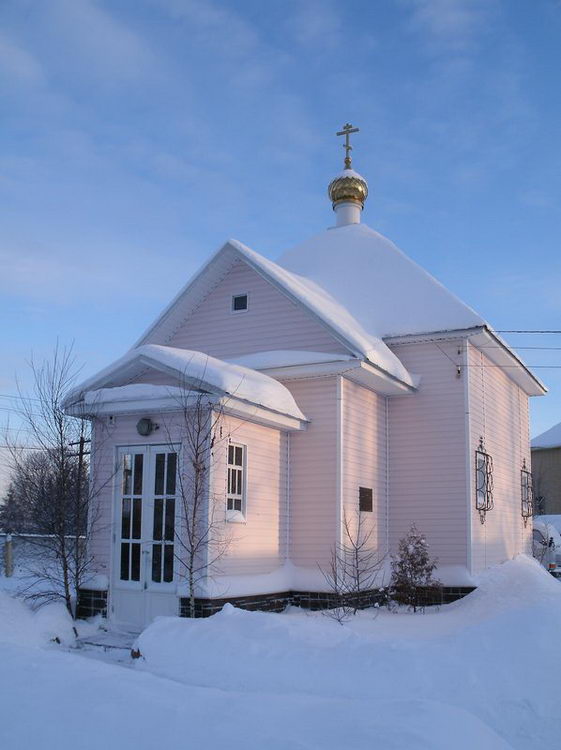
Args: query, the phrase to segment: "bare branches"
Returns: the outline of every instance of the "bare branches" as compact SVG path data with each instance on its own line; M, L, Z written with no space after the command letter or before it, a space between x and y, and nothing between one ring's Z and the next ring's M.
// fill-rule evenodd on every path
M336 545L332 551L328 570L320 569L333 595L335 608L327 610L327 614L341 623L361 609L373 603L373 597L369 596L374 589L383 587L383 572L385 564L385 555L379 556L372 528L366 529L363 514L357 511L354 524L345 512L343 520L343 541Z
M230 542L224 524L225 497L217 497L212 486L212 473L217 447L225 441L222 435L223 406L219 401L203 390L201 381L198 388L185 378L183 393L177 397L179 420L165 426L168 444L178 451L178 477L177 496L180 507L180 519L175 535L178 552L176 556L186 583L189 597L189 616L195 617L196 609L195 600L203 584L217 572L217 564L226 553Z
M73 603L78 589L86 576L90 561L87 541L98 514L94 507L94 492L88 480L89 464L90 425L86 420L72 417L65 413L64 398L74 385L78 373L72 347L61 347L57 344L50 359L38 363L31 359L30 364L32 379L32 396L25 395L19 386L18 413L32 442L41 449L30 454L22 450L7 434L6 441L11 461L13 492L31 530L40 533L30 538L38 553L31 564L30 575L42 583L31 596L49 601L56 599L63 600L70 614L74 613Z

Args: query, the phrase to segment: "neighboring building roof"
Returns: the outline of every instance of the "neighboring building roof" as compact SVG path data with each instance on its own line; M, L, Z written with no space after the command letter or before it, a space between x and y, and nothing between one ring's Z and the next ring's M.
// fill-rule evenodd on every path
M283 254L278 261L281 266L314 282L339 301L363 328L379 338L478 327L486 324L483 318L454 295L426 271L408 257L391 241L364 224L350 224L321 232Z
M236 261L243 261L294 301L301 305L330 329L335 338L345 344L355 356L366 359L391 377L405 384L412 390L415 386L415 380L393 352L376 336L364 329L343 305L313 281L291 272L247 247L237 240L229 240L202 268L189 282L138 341L135 346L152 343L166 344L177 328L226 274Z
M134 389L123 392L121 386L129 386L131 379L140 374L147 366L174 375L183 388L193 388L233 397L300 420L306 420L288 389L278 381L264 374L240 365L228 363L200 352L152 344L137 347L81 384L67 396L64 406L68 408L84 398L87 403L95 403L95 396L91 392L98 392L100 400L128 400L132 398L161 395L161 387L140 384ZM172 387L169 394L177 397L177 387Z
M541 449L561 447L561 423L558 424L534 438L531 442L531 449Z

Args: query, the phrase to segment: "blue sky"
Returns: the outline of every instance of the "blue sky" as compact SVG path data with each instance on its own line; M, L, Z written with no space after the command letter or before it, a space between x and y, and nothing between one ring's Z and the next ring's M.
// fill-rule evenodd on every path
M85 376L124 353L205 258L229 237L236 237L269 257L333 223L325 186L341 167L343 152L334 132L347 120L362 128L355 140L354 165L368 179L371 193L363 219L390 238L499 329L561 329L560 197L561 192L560 97L561 3L557 0L281 0L225 2L221 0L3 0L0 6L0 75L3 135L0 158L0 303L1 325L0 394L14 393L14 372L25 381L27 358L47 355L56 340L74 343ZM533 403L533 435L561 420L561 368L536 371L552 392ZM561 366L561 350L520 349L529 364ZM512 336L505 337L516 346L561 347L561 336ZM11 400L1 399L6 416Z

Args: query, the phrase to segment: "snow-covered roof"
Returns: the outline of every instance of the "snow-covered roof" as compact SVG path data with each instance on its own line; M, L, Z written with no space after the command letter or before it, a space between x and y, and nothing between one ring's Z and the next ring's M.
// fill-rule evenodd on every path
M229 240L196 274L137 342L135 346L147 344L167 344L181 325L228 272L236 262L244 262L328 328L336 340L345 345L351 355L369 362L379 369L382 376L406 389L415 389L417 382L390 347L400 337L452 332L471 337L472 343L491 335L497 344L496 350L489 350L489 356L499 360L496 365L511 368L505 371L530 395L542 395L547 390L509 346L496 335L482 317L459 299L385 237L364 224L350 224L326 230L283 254L277 264L235 240Z
M236 261L242 260L327 326L338 340L345 344L354 355L367 360L392 377L414 389L414 380L398 358L379 337L367 331L344 306L314 281L289 271L237 241L230 239L188 283L134 346L152 343L166 344L181 323L200 303L218 279L222 278Z
M561 423L559 423L536 437L531 442L531 447L534 449L541 449L561 447Z
M289 390L278 381L264 374L243 366L226 362L200 352L153 344L146 344L129 351L122 357L81 384L69 394L65 401L66 408L85 398L91 403L95 400L96 391L99 403L102 397L112 397L108 392L130 384L131 380L149 367L168 373L177 378L178 385L184 388L196 388L221 395L227 395L300 420L306 420ZM155 386L148 386L152 398ZM177 396L177 386L169 389ZM136 390L143 384L134 384ZM124 394L116 392L115 398ZM128 399L133 396L127 392Z
M281 266L319 285L328 293L338 300L361 326L371 334L380 338L402 335L469 328L485 325L483 318L461 301L426 271L408 257L392 242L365 224L351 224L324 231L285 252L278 261Z
M344 362L352 360L352 356L339 353L316 352L301 350L270 350L243 355L229 360L229 362L258 370L273 369L284 367L291 367L299 365L320 364L335 362Z

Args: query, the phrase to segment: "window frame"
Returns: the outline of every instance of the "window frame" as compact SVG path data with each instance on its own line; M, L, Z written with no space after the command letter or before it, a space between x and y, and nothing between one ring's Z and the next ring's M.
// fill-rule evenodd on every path
M486 514L494 508L493 487L494 483L493 478L493 458L485 449L483 437L481 437L477 448L475 452L475 470L474 474L475 508L479 514L481 523L484 524L486 519ZM479 481L482 477L482 482Z
M359 512L364 512L373 513L373 488L363 486L359 486ZM363 499L371 507L362 507ZM369 498L363 498L362 496L364 491L365 493L369 493Z
M245 313L249 311L249 306L250 296L248 292L243 292L232 295L231 300L230 310L232 314L241 314ZM235 309L234 306L235 300L242 297L246 297L246 307L242 309Z
M524 458L520 474L521 484L521 513L524 523L525 528L529 518L533 516L534 510L534 501L533 478L531 470L527 469L526 461Z
M226 521L236 523L246 523L247 492L247 445L242 443L236 443L230 440L227 445L226 462ZM234 493L230 492L230 470L241 471L241 493ZM230 463L230 448L242 450L242 464ZM236 499L240 501L240 509L233 507L229 507L231 499L235 503Z

